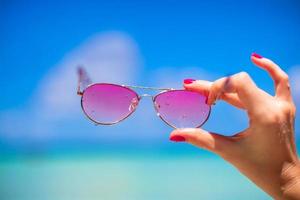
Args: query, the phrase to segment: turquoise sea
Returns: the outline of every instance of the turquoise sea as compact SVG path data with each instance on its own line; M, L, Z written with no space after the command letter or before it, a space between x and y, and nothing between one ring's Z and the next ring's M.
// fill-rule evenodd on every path
M259 189L230 165L217 156L189 156L185 155L173 156L168 156L127 154L125 155L105 155L45 156L39 157L35 156L16 158L5 158L0 161L0 188L1 200L82 200L152 200L191 200L195 199L222 200L226 199L235 200L250 200L257 199L264 200L272 199Z

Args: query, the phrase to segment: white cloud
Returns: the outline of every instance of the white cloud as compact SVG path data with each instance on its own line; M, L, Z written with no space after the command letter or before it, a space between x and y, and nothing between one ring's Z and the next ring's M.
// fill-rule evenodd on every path
M76 69L78 65L84 65L93 81L120 83L132 83L137 76L141 67L141 63L137 45L130 37L125 34L118 32L108 32L96 35L83 43L73 51L67 54L58 65L52 68L49 72L40 82L38 88L30 100L31 104L22 110L11 110L1 113L0 130L4 137L22 137L26 136L37 138L52 137L65 131L64 122L73 121L76 123L82 114L80 108L80 97L76 95L77 79Z
M138 49L134 41L129 37L123 34L115 32L110 32L103 34L97 35L87 41L74 51L67 55L61 63L50 72L46 78L40 83L41 87L38 89L36 98L39 102L41 108L46 109L44 113L54 114L53 109L59 110L59 113L55 113L55 117L60 117L56 114L64 115L63 117L71 116L75 106L78 105L78 98L73 98L76 91L77 81L76 67L79 65L84 65L93 81L120 83L124 83L133 82L137 75L140 65Z

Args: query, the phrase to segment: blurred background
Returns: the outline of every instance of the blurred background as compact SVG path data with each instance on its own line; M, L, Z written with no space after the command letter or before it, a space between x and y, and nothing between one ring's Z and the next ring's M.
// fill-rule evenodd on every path
M31 1L0 0L0 86L1 90L0 111L0 199L6 200L61 199L102 199L106 200L163 199L272 199L218 156L186 144L173 143L169 141L169 134L172 130L157 117L150 99L143 99L137 110L130 118L114 126L96 126L83 115L80 106L80 97L76 95L76 66L80 64L85 66L93 81L150 86L161 86L182 88L182 79L189 78L211 80L242 71L247 71L261 88L273 94L273 83L267 73L250 63L250 53L256 52L275 61L289 74L294 98L298 109L300 104L300 4L299 0L205 1L140 1L134 0L86 1ZM209 120L203 128L225 135L232 135L247 127L247 118L245 113L219 101L213 109ZM299 149L299 119L296 123L297 144Z

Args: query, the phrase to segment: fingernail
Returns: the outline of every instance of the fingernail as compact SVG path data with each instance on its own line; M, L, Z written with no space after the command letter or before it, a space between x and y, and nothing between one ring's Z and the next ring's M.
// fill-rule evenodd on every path
M190 84L194 82L196 80L192 79L185 79L184 82L184 84Z
M251 57L252 56L259 59L263 58L264 57L260 55L254 52L255 53L252 53Z
M170 139L171 141L178 142L182 142L186 141L184 137L177 135L173 136L171 136Z

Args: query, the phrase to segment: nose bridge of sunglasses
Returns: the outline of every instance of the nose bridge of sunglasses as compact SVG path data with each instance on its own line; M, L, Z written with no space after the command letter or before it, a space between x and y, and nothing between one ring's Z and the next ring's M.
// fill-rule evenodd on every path
M153 98L155 96L159 93L172 90L176 90L173 88L165 88L153 87L139 86L133 85L135 86L131 85L121 85L128 88L129 88L133 90L137 93L139 94L139 99L141 99L143 97L149 97Z
M152 99L153 95L145 93L140 95L139 94L139 98L146 97L151 97Z

